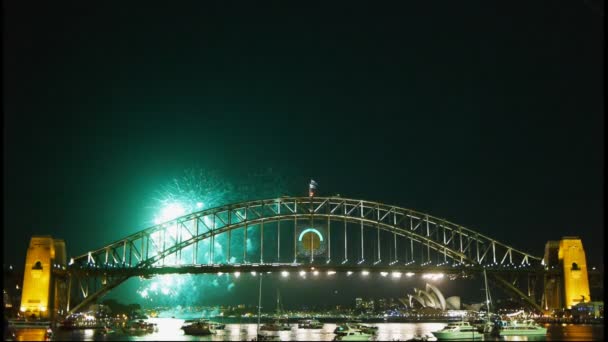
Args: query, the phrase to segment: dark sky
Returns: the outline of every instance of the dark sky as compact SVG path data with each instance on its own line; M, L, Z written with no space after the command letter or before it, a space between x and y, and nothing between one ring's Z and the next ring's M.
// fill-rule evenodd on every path
M152 194L160 186L190 167L215 168L233 177L261 169L278 170L296 185L293 195L304 195L310 177L319 182L322 192L404 206L458 223L538 256L543 254L545 241L568 235L581 235L590 264L600 263L603 255L604 122L603 91L604 60L602 2L573 0L510 3L403 2L397 7L392 4L326 4L313 6L244 2L197 2L163 5L151 3L3 2L4 206L4 262L22 264L31 234L47 234L66 239L69 255L77 255L145 228Z

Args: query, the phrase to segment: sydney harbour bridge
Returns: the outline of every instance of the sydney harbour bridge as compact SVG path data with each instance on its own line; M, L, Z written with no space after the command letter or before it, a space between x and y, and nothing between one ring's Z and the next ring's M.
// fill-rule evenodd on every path
M21 311L45 316L58 314L63 316L86 308L131 277L149 277L160 274L199 273L218 274L267 273L320 276L341 272L349 276L367 275L371 272L390 277L403 277L426 273L440 273L453 279L486 272L488 279L537 312L547 308L547 283L564 278L564 269L547 267L542 257L530 254L460 225L421 212L376 202L338 197L284 197L229 204L188 214L135 233L110 244L69 259L65 257L65 244L49 255L47 259L33 252L31 243L27 258ZM48 263L48 288L37 290L27 284L29 268L43 270ZM42 314L39 297L45 298L50 313ZM577 267L586 267L583 256Z

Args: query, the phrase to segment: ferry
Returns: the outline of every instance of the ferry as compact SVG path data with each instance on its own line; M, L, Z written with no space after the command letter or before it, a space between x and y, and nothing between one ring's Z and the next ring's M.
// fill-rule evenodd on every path
M450 323L442 329L431 333L439 340L472 340L479 339L483 338L483 334L478 331L477 327L473 326L468 322L457 322L453 323Z

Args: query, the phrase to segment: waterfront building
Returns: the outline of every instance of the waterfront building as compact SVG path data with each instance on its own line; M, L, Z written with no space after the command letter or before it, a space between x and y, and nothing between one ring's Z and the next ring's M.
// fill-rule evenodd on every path
M355 298L355 308L359 310L363 308L363 299L359 297L357 298Z
M573 318L582 319L598 319L604 317L604 305L603 301L593 301L595 302L580 303L572 307L571 313Z
M460 310L460 297L456 296L449 297L446 299L438 288L434 286L427 283L425 290L421 290L414 288L414 294L408 294L408 299L409 307L414 307L414 299L422 308L433 308L438 309L444 311L448 309L456 310ZM404 302L405 300L401 301Z

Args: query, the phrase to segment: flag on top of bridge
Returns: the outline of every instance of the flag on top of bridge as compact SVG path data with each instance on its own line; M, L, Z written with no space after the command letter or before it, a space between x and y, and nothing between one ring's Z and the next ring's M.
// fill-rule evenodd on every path
M317 182L311 179L309 186L309 195L310 197L314 196L318 186Z

